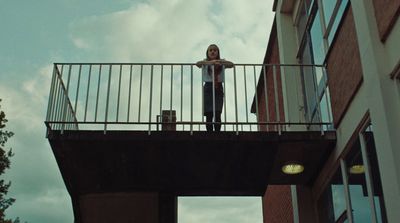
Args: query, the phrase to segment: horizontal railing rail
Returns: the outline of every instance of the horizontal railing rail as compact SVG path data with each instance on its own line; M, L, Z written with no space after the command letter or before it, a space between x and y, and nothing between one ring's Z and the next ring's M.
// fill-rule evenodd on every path
M105 133L110 130L135 130L152 132L162 130L190 131L206 131L205 124L216 124L205 121L204 115L203 74L196 64L190 63L55 63L51 83L46 124L49 130L58 130L62 132L70 130L103 130ZM319 82L326 81L325 67L320 65L272 64L236 64L230 69L226 68L222 79L223 93L223 107L221 117L221 131L273 131L289 131L291 126L303 126L305 130L328 130L331 125L331 115L326 83L321 91ZM302 75L311 75L314 82L313 89L299 91L298 97L304 99L304 106L310 107L308 117L301 117L297 120L285 120L283 104L282 81L287 75L298 75L299 89L307 87L303 82ZM212 103L215 117L215 98ZM326 101L326 105L321 105L322 101ZM212 69L212 77L216 75ZM215 96L215 87L212 92Z

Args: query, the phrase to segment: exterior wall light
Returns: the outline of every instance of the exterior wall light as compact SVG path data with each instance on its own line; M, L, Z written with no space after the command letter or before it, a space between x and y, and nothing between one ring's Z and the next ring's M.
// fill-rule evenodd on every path
M360 164L356 164L358 165L354 165L349 168L349 172L352 174L363 174L365 172L365 168L364 165Z
M304 166L298 163L292 162L290 163L288 163L282 166L282 172L286 174L293 175L302 173L304 170Z

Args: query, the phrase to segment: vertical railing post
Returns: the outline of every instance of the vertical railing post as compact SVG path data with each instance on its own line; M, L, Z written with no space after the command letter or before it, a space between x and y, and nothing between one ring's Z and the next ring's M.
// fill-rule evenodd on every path
M129 83L128 97L128 101L127 116L127 122L129 122L130 116L130 112L131 100L132 80L132 65L130 65Z
M190 133L192 136L193 132L193 65L190 65L191 79L190 89L191 87L190 99L191 103L190 104Z
M73 113L75 114L76 117L77 112L77 108L78 102L77 104L79 97L80 81L81 78L82 64L79 65L78 77L78 81L77 86L76 95L74 107Z
M322 121L323 123L322 116L320 105L320 98L321 100L319 93L319 87L318 89L319 84L316 82L318 81L315 74L314 78L315 78L314 84L316 92L316 103L317 111L319 118L319 120L317 120L321 123ZM323 126L322 124L318 125L320 126L321 135L324 135L324 131ZM318 67L313 66L315 67L312 68L316 71L312 73L315 73L316 75ZM322 76L321 79L323 78Z
M206 65L202 65L201 70L202 68L200 81L201 93L201 109L202 107L201 112L201 117L200 119L203 124L204 122L204 84L206 84L202 82L204 81L203 78L203 70L207 68L203 67ZM200 130L200 124L199 126L199 132Z
M121 86L122 70L122 64L120 64L119 76L118 91L117 105L116 116L116 122L120 121L119 120L119 112L120 102Z
M61 76L59 75L57 75L57 80L56 78L57 84L57 91L56 96L57 94L56 101L56 108L54 116L54 120L56 121L60 121L61 120L61 116L62 112L61 111L63 103L62 102L62 83ZM57 130L61 129L61 124L59 123L54 125Z
M254 81L255 97L255 101L256 115L256 119L257 121L261 120L259 118L259 115L258 102L259 104L258 97L257 80L256 79L256 66L253 66L253 73ZM261 130L260 129L260 127L258 124L257 126L257 131Z
M165 66L161 65L160 82L160 103L159 114L162 115L162 108L163 92L163 67ZM161 119L162 121L162 116ZM158 124L157 125L158 127Z
M97 117L98 107L99 97L100 91L101 81L102 65L101 63L99 66L99 69L98 83L97 90L96 99L95 114L94 121L97 122Z
M104 130L104 134L106 134L107 128L108 115L109 101L110 94L111 80L112 70L112 66L110 63L109 68L109 75L107 91L106 105L105 116Z
M141 64L140 67L140 76L139 91L139 97L138 102L139 100L138 109L138 123L142 122L140 121L141 111L141 105L142 89L143 73L143 64Z
M47 111L46 117L46 121L50 121L51 113L53 112L53 108L52 107L53 103L54 91L53 93L54 88L56 73L56 65L54 65L53 70L51 82L49 94L48 106Z
M233 69L234 75L234 89L235 105L235 114L236 128L236 132L237 136L239 134L238 125L238 116L237 99L237 94L236 77L236 68L234 65Z
M173 75L173 65L171 65L171 74L170 89L170 105L169 120L172 120L172 114L173 98L173 80L174 76Z
M64 97L63 112L62 117L63 115L62 121L62 125L61 134L63 134L65 126L68 105L68 101L69 87L71 74L72 66L70 63L69 68L67 80L67 85L66 89L64 93Z
M275 104L276 120L278 123L278 128L279 136L281 133L281 128L280 113L279 103L278 90L277 80L276 73L276 65L272 65L273 73L274 88Z
M52 126L49 122L53 121L52 120L51 118L54 111L53 105L54 105L55 82L56 80L56 66L54 63L53 67L53 71L52 76L50 89L49 96L47 112L46 117L46 122L49 124L47 125L49 129L48 128L46 132L46 136L47 138L50 128L51 130Z
M302 80L302 92L304 92L305 102L304 108L306 113L308 117L308 122L311 122L312 118L309 103L309 99L308 95L309 95L307 88L307 73L305 71L305 67L301 65L299 67ZM309 129L310 127L311 126L306 127ZM307 118L306 116L305 118Z
M330 100L329 94L329 90L326 76L327 76L325 67L322 67L323 72L324 76L324 87L325 97L327 109L328 119L327 121L330 123L334 122L332 120L332 118ZM330 125L326 126L327 130L329 130L329 126Z
M86 95L85 105L84 118L84 122L86 122L87 114L88 102L89 96L89 92L91 79L92 65L89 66L88 81L86 82L88 82L87 86Z
M226 97L226 90L225 73L225 67L223 67L224 72L224 76L222 80L223 86L223 104L224 110L223 108L224 112L224 131L226 131L227 114L227 110Z
M266 71L267 67L264 63L263 68L263 72L264 88L265 105L266 113L265 111L266 118L265 122L269 122L269 107L268 102L269 104L268 97L268 93L267 78ZM269 125L266 125L266 129L268 130L269 129Z
M152 90L153 86L153 70L154 66L152 65L151 64L150 79L150 94L149 111L149 124L148 128L149 126L148 132L149 136L151 133L151 124L152 108L152 94L153 88Z
M181 65L181 89L180 104L180 117L181 115L180 120L182 123L183 119L183 65ZM182 130L184 130L184 125L182 125Z
M246 119L246 123L249 123L248 114L249 110L248 109L247 92L247 82L246 78L247 79L246 71L246 67L245 65L243 66L244 74L243 72L244 78L244 87L245 95L244 93L245 99L245 109ZM250 128L250 132L251 130L251 125L249 126ZM243 130L243 124L242 126L242 132Z
M212 126L215 126L216 111L215 94L216 94L215 89L216 84L215 81L215 65L212 65L212 95L213 109L213 113Z

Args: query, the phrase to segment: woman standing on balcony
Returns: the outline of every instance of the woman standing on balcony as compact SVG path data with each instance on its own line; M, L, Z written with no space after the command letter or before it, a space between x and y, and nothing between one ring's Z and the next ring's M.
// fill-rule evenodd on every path
M221 125L221 116L223 104L223 100L224 94L223 87L222 83L224 79L224 68L231 68L235 65L231 62L220 58L220 52L218 46L212 43L207 49L206 54L206 59L203 60L196 63L196 67L202 68L202 76L204 84L203 89L203 94L204 102L203 106L204 112L204 116L206 116L206 127L207 131L213 131L213 125L209 124L214 120L214 131L220 131ZM215 94L215 97L213 101L213 94ZM214 105L215 107L215 114L214 111Z

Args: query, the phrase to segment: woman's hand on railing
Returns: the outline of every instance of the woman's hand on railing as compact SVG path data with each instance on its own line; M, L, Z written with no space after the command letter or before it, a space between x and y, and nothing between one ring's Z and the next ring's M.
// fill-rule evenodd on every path
M207 65L208 64L206 60L201 60L203 61L198 61L196 64L197 67L200 68L204 65Z
M196 64L196 66L200 68L204 65L224 65L226 69L227 68L231 68L235 65L233 63L224 59L221 59L217 60L212 60L208 61L206 60L198 61Z
M224 59L220 59L222 60L219 60L218 59L217 64L224 65L226 69L227 68L231 68L235 65L230 61L228 61Z

